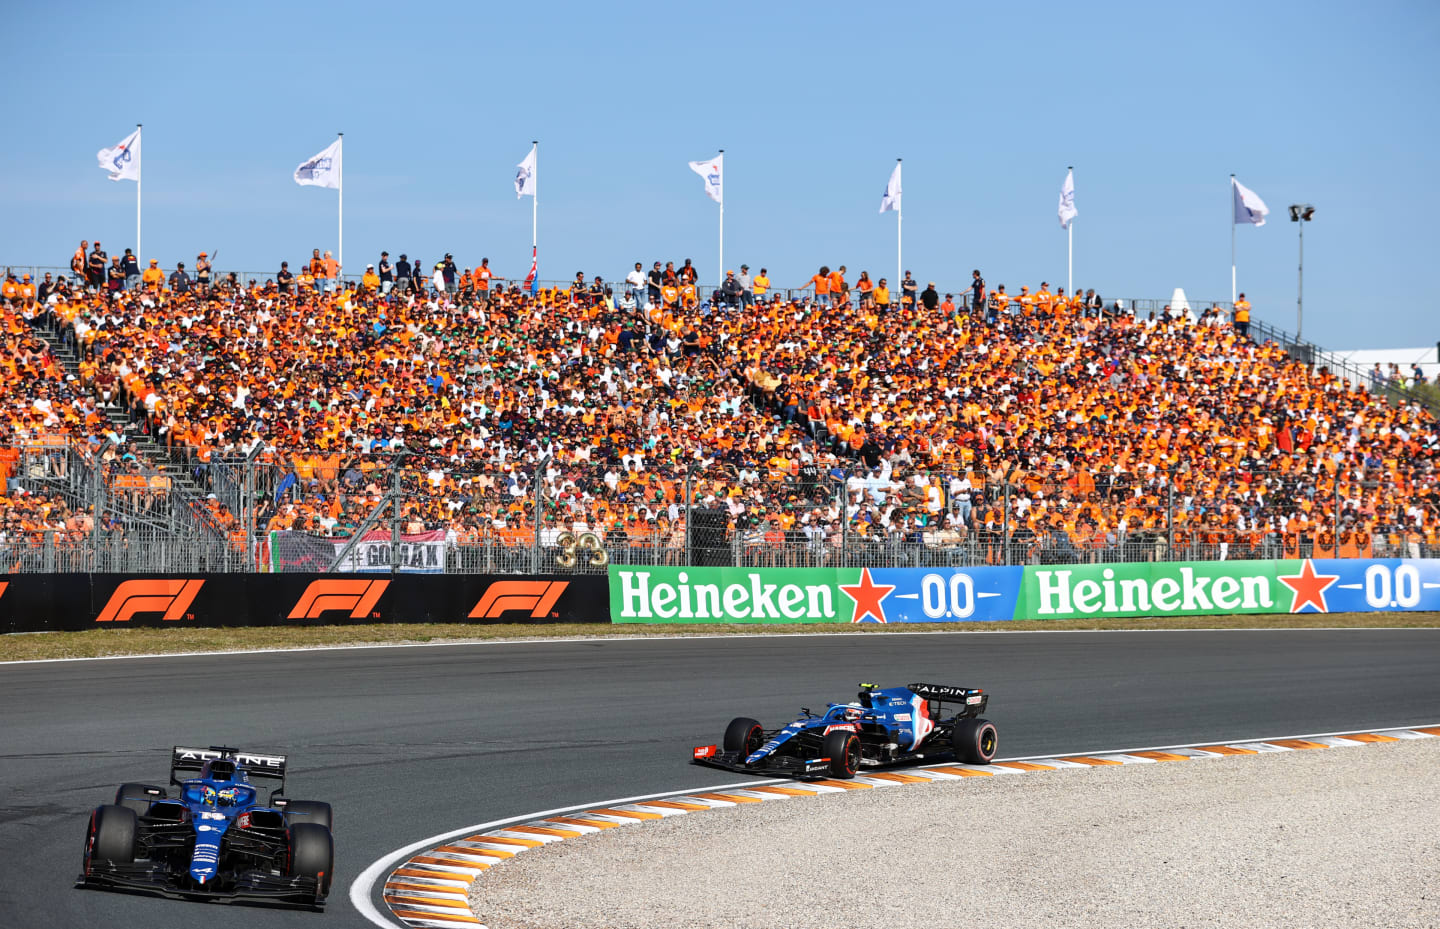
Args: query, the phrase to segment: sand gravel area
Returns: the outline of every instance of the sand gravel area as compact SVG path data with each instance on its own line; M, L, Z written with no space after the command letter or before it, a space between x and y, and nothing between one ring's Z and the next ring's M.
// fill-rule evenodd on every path
M534 850L484 874L470 888L475 912L491 929L670 929L675 926L771 929L835 929L865 926L952 929L969 926L1126 927L1440 927L1440 738L1385 744L1093 769L1073 769L831 794L693 814L616 829Z

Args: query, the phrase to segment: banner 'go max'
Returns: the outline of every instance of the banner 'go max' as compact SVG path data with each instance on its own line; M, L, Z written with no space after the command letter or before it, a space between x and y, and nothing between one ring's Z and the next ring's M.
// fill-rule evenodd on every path
M865 569L610 567L611 621L643 623L792 623L1001 621L1142 616L1440 610L1440 560L1355 560L1296 560L1006 567Z

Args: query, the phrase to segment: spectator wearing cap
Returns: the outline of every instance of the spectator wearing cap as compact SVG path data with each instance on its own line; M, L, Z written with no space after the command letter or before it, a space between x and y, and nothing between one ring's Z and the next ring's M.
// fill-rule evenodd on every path
M986 283L979 269L974 269L972 272L970 308L970 314L979 316L987 305L987 298Z
M142 274L142 285L147 292L158 293L163 286L164 278L163 272L158 265L158 259L149 259L149 265Z
M918 284L914 279L911 271L907 270L901 283L901 304L902 308L911 307L915 306L918 289Z
M722 283L720 289L723 305L732 309L740 305L743 289L733 270L727 270L725 279Z
M121 265L124 276L124 289L132 291L138 289L141 283L141 270L137 257L130 248L126 248L121 259Z
M412 291L418 295L423 295L427 293L427 279L423 261L418 256L411 265L410 284Z
M382 251L380 257L378 268L378 279L380 287L380 294L387 295L393 287L394 277L394 269L390 261L388 251Z
M458 269L451 253L446 253L441 264L441 269L446 291L450 293L455 293L457 289L457 285Z
M412 274L412 267L406 254L402 253L395 265L395 286L403 291L410 286Z
M108 292L112 297L124 291L125 274L120 262L119 256L111 257L111 263L107 268L106 287Z
M185 269L184 262L178 262L176 270L169 276L169 287L171 291L179 295L183 295L189 292L191 285L191 279Z
M373 294L379 289L381 284L379 276L376 272L374 264L367 264L365 272L362 276L361 285L368 294Z
M747 310L753 307L755 300L754 283L747 264L742 264L737 279L741 288L740 305L743 310Z
M197 257L195 267L195 280L199 293L202 295L208 292L211 282L212 267L207 252L201 251Z
M927 288L920 293L920 301L922 306L929 312L934 312L939 305L939 295L936 289L934 281L928 283Z
M281 266L276 275L276 280L277 288L280 294L287 295L292 292L295 278L288 265L288 261L282 261Z
M92 292L99 292L105 284L108 259L107 253L102 250L100 241L95 241L91 252L88 256L86 270L86 279L88 287Z

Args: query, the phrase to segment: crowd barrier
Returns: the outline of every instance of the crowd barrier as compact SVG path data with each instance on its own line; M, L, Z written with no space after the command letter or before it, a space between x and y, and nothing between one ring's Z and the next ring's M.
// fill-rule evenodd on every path
M0 632L32 632L139 626L194 626L213 627L428 622L552 623L559 622L605 622L606 578L602 576L410 575L376 578L314 574L261 575L229 574L138 576L131 574L58 574L15 574L0 582Z
M610 618L617 623L901 623L1073 619L1242 614L1417 611L1440 611L1440 559L1292 559L1224 562L1166 562L951 568L778 568L610 566Z

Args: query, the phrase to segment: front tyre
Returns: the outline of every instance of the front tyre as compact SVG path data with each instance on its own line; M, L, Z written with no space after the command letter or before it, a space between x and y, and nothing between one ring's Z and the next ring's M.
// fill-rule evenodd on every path
M840 730L831 732L825 735L822 747L822 754L830 759L830 773L834 778L849 779L854 777L859 767L862 755L861 741L855 732Z
M300 821L289 828L290 858L288 873L294 876L312 877L317 880L317 891L319 895L328 894L333 876L333 839L329 829L317 823Z
M764 744L764 732L759 722L750 718L740 717L732 720L727 727L723 741L724 752L739 752L741 762Z
M114 805L103 805L96 808L92 814L86 841L83 866L84 872L89 873L93 862L129 863L135 861L135 853L138 818L133 809Z
M973 764L988 764L993 761L998 745L998 732L994 724L985 719L972 718L962 720L956 723L952 734L953 746L956 756L963 762Z

